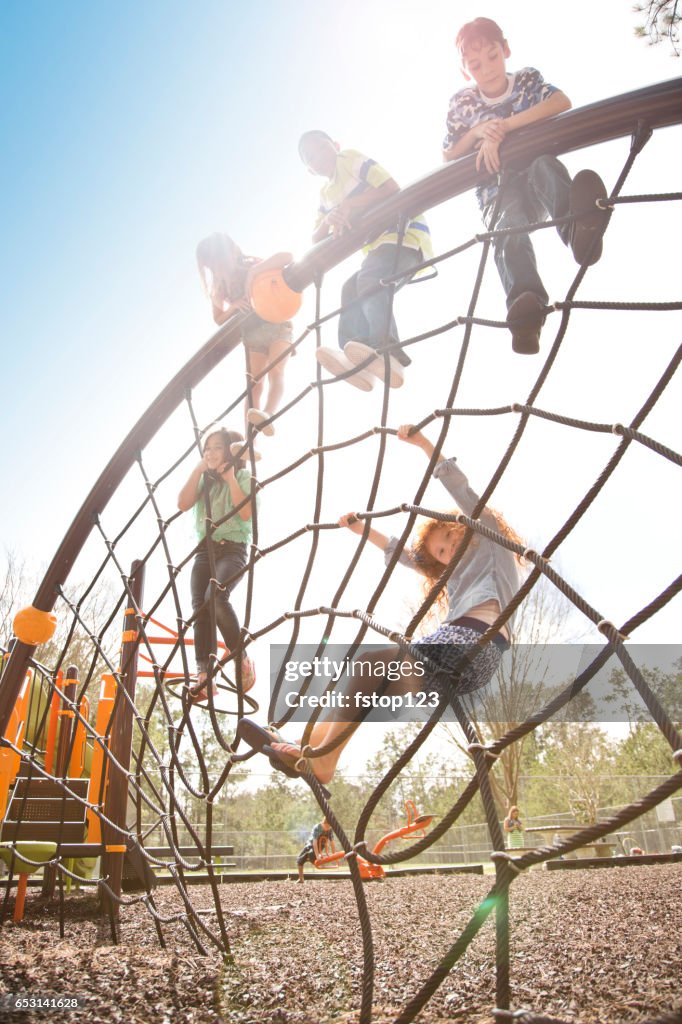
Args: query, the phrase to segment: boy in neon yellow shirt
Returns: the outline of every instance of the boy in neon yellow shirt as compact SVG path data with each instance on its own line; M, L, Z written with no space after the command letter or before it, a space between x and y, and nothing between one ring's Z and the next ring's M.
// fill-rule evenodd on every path
M401 245L397 230L387 229L363 248L364 259L360 269L344 285L342 291L342 311L339 317L338 334L339 352L331 348L320 348L316 353L318 361L335 376L352 370L355 365L363 362L377 350L389 347L389 386L400 387L404 380L403 370L411 361L400 345L396 323L390 308L390 290L380 284L383 279L404 272L405 276L397 287L409 281L414 267L432 255L430 233L423 217L417 216L407 223ZM330 179L321 189L320 204L313 239L315 243L331 235L336 236L351 227L359 214L399 191L399 186L388 172L375 161L354 150L343 150L324 132L316 130L304 133L299 142L299 153L310 172ZM358 370L347 377L348 383L366 391L371 390L375 377L384 380L386 365L384 355L380 354L364 369Z

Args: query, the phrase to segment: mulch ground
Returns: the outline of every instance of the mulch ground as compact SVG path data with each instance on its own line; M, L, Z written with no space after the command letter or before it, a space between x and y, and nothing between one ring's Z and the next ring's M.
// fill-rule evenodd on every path
M159 947L150 917L142 905L124 909L121 945L112 946L107 921L94 916L92 896L69 896L65 938L59 939L57 909L29 891L25 922L18 927L6 922L0 934L0 992L81 997L82 1010L0 1011L0 1019L11 1024L72 1021L132 1024L356 1024L362 977L362 946L355 902L350 881L308 881L304 886L282 881L220 886L234 960L228 964L215 952L200 957L180 922L165 926L166 950ZM560 873L534 871L519 878L512 887L511 970L513 1005L581 1024L631 1024L668 1015L682 1024L682 938L680 904L682 872L676 864ZM389 1024L412 997L453 942L492 883L489 876L421 876L365 885L375 944L374 1024ZM495 1003L495 942L491 918L417 1019L422 1024L491 1022ZM181 911L177 893L166 887L157 891L157 906L165 916ZM211 912L211 891L204 886L190 888L193 905ZM209 927L216 917L209 912L202 918Z

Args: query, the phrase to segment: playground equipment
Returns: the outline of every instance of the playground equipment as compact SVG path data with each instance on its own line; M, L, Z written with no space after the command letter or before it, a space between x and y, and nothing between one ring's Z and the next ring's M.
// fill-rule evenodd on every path
M376 857L380 855L385 846L397 839L416 838L425 838L426 834L425 829L433 822L434 815L424 814L418 814L414 802L407 800L405 804L407 815L407 824L386 834L378 840L371 853ZM381 863L371 862L358 854L354 854L360 875L363 880L378 879L383 879L386 873ZM314 862L314 867L318 869L338 863L352 855L342 851L320 857Z
M639 383L641 403L633 415L629 400L620 422L599 422L541 408L538 395L560 365L559 356L581 341L579 311L589 309L602 325L590 340L590 352L618 337L617 317L645 313L660 325L682 302L582 301L576 293L593 272L581 266L563 297L548 309L538 373L525 400L491 408L463 407L460 388L472 345L498 331L508 344L506 321L489 320L476 309L495 233L481 233L433 259L432 266L465 251L481 254L470 300L458 299L450 320L404 342L415 346L446 335L450 361L434 379L431 411L419 425L439 423L438 455L458 417L489 417L488 424L512 421L511 439L472 516L460 516L473 538L487 530L478 517L502 480L514 475L515 455L528 428L559 426L574 438L587 431L610 446L599 475L565 508L565 521L539 552L504 543L528 561L531 571L524 585L479 643L487 645L542 577L559 590L604 637L599 653L557 697L492 744L483 744L459 700L450 701L475 765L470 783L430 832L400 850L369 850L364 839L380 798L437 726L434 715L369 797L352 837L347 835L309 767L320 750L307 750L301 775L314 793L348 858L363 938L364 970L359 1020L368 1024L372 1015L374 966L371 921L358 859L374 867L402 862L430 848L450 828L479 792L483 802L495 869L494 883L434 972L411 997L399 1019L405 1024L416 1016L492 914L496 917L496 1012L511 1020L509 903L515 879L533 865L547 863L617 831L682 788L682 738L629 655L626 640L682 591L682 577L671 575L669 542L644 523L648 558L661 557L660 591L633 598L630 618L616 624L566 580L551 561L633 450L677 473L682 456L663 440L645 433L645 422L680 369L682 353L659 326L656 347L642 346L648 377L609 353L609 393L618 398L620 374ZM0 731L5 747L20 754L10 722L28 668L36 669L35 644L48 633L51 612L90 638L92 660L102 659L115 689L110 727L100 745L103 762L97 794L87 795L87 811L100 821L103 844L110 844L101 877L94 881L113 926L124 905L119 884L123 842L154 863L146 850L163 838L174 855L174 877L188 934L199 952L210 944L228 954L229 936L211 866L215 806L237 757L234 734L224 730L210 700L202 721L223 760L210 772L190 708L167 700L165 673L176 655L189 676L184 639L191 627L184 570L194 555L177 539L175 502L163 494L166 480L187 458L195 459L200 440L215 423L242 408L246 394L233 394L227 408L200 409L191 390L238 345L245 313L230 318L155 399L95 483L53 559L35 597L30 631L22 625L0 688ZM318 654L340 621L360 626L348 654L351 658L369 630L404 647L435 600L432 592L402 633L378 620L376 610L416 516L436 514L422 504L431 470L407 486L398 506L385 509L379 503L391 424L388 388L366 424L354 407L351 436L330 441L325 435L326 397L347 386L342 379L317 378L271 418L279 420L314 393L318 428L288 463L257 482L262 498L282 505L288 498L279 487L297 488L305 466L314 481L307 521L288 536L262 536L257 519L248 565L242 651L281 627L290 629L289 650L295 647L303 620L320 623ZM559 843L519 854L506 850L488 775L495 761L509 747L567 706L610 659L616 660L671 747L671 775L637 801ZM611 220L627 217L628 204L674 202L681 194L623 195L629 172L654 130L680 123L682 84L678 80L632 93L523 129L504 142L504 159L521 168L537 157L631 136L632 146L606 200ZM324 489L337 455L346 448L365 453L376 440L362 521L405 512L405 528L390 564L359 610L348 602L347 589L367 539L362 537L348 564L335 563L321 581L313 572L324 534L336 525L322 520ZM283 275L296 292L315 284L315 323L294 342L297 348L314 334L316 344L338 311L323 312L322 277L372 235L475 187L478 179L473 156L441 168L392 197L340 238L323 243ZM258 611L259 586L280 548L308 541L297 578L276 580L277 612L265 621ZM152 474L145 449L182 405L189 427L185 449ZM89 623L80 599L102 577L114 582L121 597L105 623ZM150 619L164 603L177 622L177 637L164 663L155 659L149 639ZM89 537L103 560L77 600L67 594L63 586ZM194 910L184 873L207 867L215 911L211 926ZM115 665L101 639L106 624L123 611L125 646ZM109 499L125 478L135 510L105 521ZM138 651L150 657L154 675L151 699L136 693ZM46 776L71 797L66 778L46 772L38 757L28 758L35 774ZM186 812L190 799L202 803L202 830L195 830ZM147 602L142 599L142 575L146 566L158 584ZM161 939L163 925L148 892L141 895ZM196 865L182 858L186 834L200 854ZM657 497L657 507L676 508L668 483ZM100 678L87 671L80 687L92 693ZM238 686L233 700L238 717L245 713L245 697ZM58 851L54 867L61 879L69 872ZM273 686L271 713L276 706L282 679ZM54 660L57 665L67 656L68 641ZM253 435L246 438L253 473ZM316 713L303 731L307 743ZM448 570L456 571L463 549ZM76 701L66 706L78 716Z
M76 870L75 860L80 861L82 870L87 874L102 851L99 817L90 811L90 821L85 821L88 804L95 806L101 789L106 789L101 757L95 760L95 769L89 778L83 777L86 767L86 730L89 713L89 698L84 694L76 699L78 672L73 666L64 674L60 669L56 675L50 699L45 704L46 724L36 732L46 734L45 747L40 756L42 774L37 774L37 733L32 734L32 761L22 756L23 739L26 735L32 685L38 685L32 671L28 673L12 716L16 737L13 748L3 748L2 755L12 755L13 763L0 796L0 813L4 818L0 830L0 856L9 868L11 880L15 873L19 877L13 920L22 921L28 876L43 869L43 894L50 896L54 893L57 864L64 864L67 892L73 881L82 877ZM100 737L105 737L111 716L112 704L104 691L98 709L98 724L102 730ZM27 774L17 777L22 768L27 768Z

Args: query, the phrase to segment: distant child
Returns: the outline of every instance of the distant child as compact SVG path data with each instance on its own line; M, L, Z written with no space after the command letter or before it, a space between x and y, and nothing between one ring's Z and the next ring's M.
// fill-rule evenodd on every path
M519 808L515 805L511 805L507 816L504 820L503 826L504 830L507 835L507 845L509 849L518 849L524 847L524 832L523 825L519 817Z
M279 253L265 260L244 255L234 241L225 233L214 233L201 241L197 246L196 255L200 276L205 290L212 303L214 321L221 326L235 311L252 311L248 297L250 284L254 276L264 271L282 268L293 261L292 253ZM258 428L277 410L283 396L285 367L291 350L292 321L275 324L265 321L252 312L251 320L242 327L242 340L245 350L247 375L252 379L251 392L253 407L249 407L249 398L247 394L246 422ZM283 353L288 353L267 371L268 393L265 405L261 408L265 368ZM274 425L266 423L262 432L271 436L274 432ZM210 283L206 278L210 271Z
M388 360L390 368L389 387L400 387L404 380L403 368L412 362L400 346L395 318L390 313L390 289L381 286L382 279L404 273L397 287L409 281L415 266L432 255L430 233L423 217L419 215L407 223L401 247L397 230L393 228L381 233L363 248L364 259L359 270L344 284L341 295L343 308L338 323L338 342L341 353L331 348L318 348L316 355L322 366L335 376L347 372L373 355L377 349L390 350ZM324 131L314 130L303 134L299 142L299 155L311 172L330 179L321 189L320 203L313 241L318 242L330 235L337 236L352 226L362 212L379 203L399 190L399 186L389 173L375 161L354 150L342 150ZM372 389L375 376L384 381L385 359L383 352L366 367L347 377L347 381L365 392Z
M178 506L181 511L194 510L195 529L199 546L191 572L191 597L194 616L194 647L197 669L196 681L190 688L190 701L201 702L208 699L209 678L213 695L217 694L214 660L217 652L217 638L212 627L210 601L214 602L214 621L229 651L235 650L241 640L239 622L229 597L240 580L239 574L247 562L247 544L251 541L252 529L251 495L251 477L242 459L231 455L231 446L243 451L245 441L240 433L221 428L210 433L204 441L202 457L192 470L178 497ZM240 656L243 690L251 689L255 681L254 668L249 658ZM207 518L214 522L224 519L210 534L207 530Z
M443 144L444 160L451 161L477 150L476 169L484 169L496 176L504 163L498 148L509 133L569 109L572 103L564 93L544 81L539 71L529 66L513 74L507 73L505 61L510 57L510 47L497 23L481 16L461 28L456 39L465 78L475 83L452 96L447 119L447 134ZM476 190L485 223L490 230L512 229L549 218L560 218L572 214L585 214L579 220L557 226L559 235L580 264L595 264L602 254L601 239L608 215L595 204L607 196L604 184L595 172L583 169L572 181L564 165L552 155L538 156L525 171L515 174L504 186L496 221L492 223L498 186L492 176ZM539 338L549 298L538 273L531 239L526 233L514 233L494 240L495 260L506 294L513 351L531 354L539 351Z
M355 694L377 692L390 695L425 692L424 708L435 709L443 699L479 690L490 682L509 643L512 618L484 648L477 647L478 641L519 589L520 555L478 533L471 535L465 550L443 587L441 604L444 621L434 632L411 643L409 656L397 646L362 654L362 664L371 663L371 670L351 674L344 692L349 695L345 707L358 707ZM400 562L424 576L426 593L434 586L467 539L466 525L428 518L419 526L413 547L402 552ZM337 720L332 711L314 725L307 743L317 749L339 742L330 752L309 759L310 769L323 785L333 778L340 755L358 724ZM268 754L272 765L290 775L301 771L301 745L289 743L247 719L240 720L240 735L253 747ZM454 458L440 456L433 473L467 516L480 501ZM508 540L520 544L520 539L499 513L485 507L480 515L481 524ZM435 448L427 438L407 424L399 428L398 439L421 448L429 460ZM370 528L368 540L384 552L387 563L394 554L398 541ZM354 514L345 514L338 522L360 536L366 527ZM430 672L417 670L422 657L437 666L437 672Z
M304 865L308 862L315 863L320 857L332 854L334 850L334 839L331 827L326 817L322 822L314 826L306 843L297 858L298 883L304 883Z

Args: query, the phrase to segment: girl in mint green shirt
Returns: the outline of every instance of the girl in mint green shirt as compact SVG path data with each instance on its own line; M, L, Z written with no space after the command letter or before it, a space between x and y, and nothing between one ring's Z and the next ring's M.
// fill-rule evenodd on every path
M202 457L190 474L178 497L178 507L183 511L193 510L197 538L200 543L191 573L191 594L194 617L194 644L197 670L196 683L189 689L192 701L202 701L208 698L208 679L213 678L212 693L216 696L217 646L216 629L220 631L228 653L240 644L240 624L229 597L241 578L247 562L247 547L252 535L251 501L251 478L242 459L233 457L230 450L231 445L244 446L242 434L222 428L205 437ZM253 666L249 658L240 655L235 661L235 670L240 677L238 661L241 665L241 678L244 691L249 690L255 681Z

